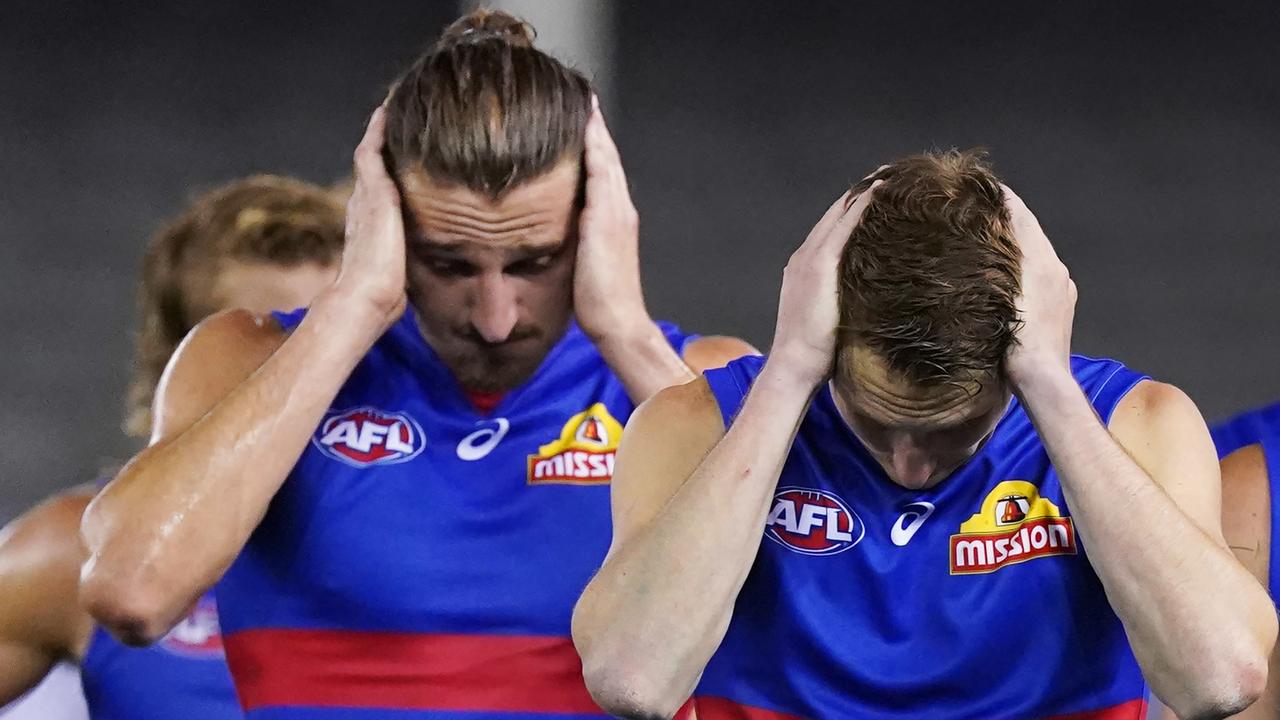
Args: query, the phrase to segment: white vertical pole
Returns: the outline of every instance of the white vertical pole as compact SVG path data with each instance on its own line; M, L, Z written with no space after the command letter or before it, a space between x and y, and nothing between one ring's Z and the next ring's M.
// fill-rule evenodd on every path
M611 100L614 34L614 0L461 0L461 10L467 12L482 7L505 11L527 20L537 31L537 46L586 74L602 92L603 97Z

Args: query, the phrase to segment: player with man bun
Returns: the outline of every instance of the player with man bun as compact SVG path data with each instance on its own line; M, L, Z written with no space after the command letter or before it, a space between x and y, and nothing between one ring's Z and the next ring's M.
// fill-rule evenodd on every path
M82 528L91 553L82 581L83 597L96 618L126 638L143 643L164 634L188 604L224 576L218 591L228 662L250 718L385 718L390 711L415 711L414 717L576 717L602 714L587 693L568 630L572 604L608 549L613 451L634 405L751 349L739 340L695 337L650 319L639 284L637 219L620 161L586 78L533 47L530 28L509 15L479 11L456 22L398 81L355 152L356 181L348 213L348 241L338 281L305 312L269 318L241 312L217 316L191 335L170 365L158 399L154 444L132 460L87 511Z

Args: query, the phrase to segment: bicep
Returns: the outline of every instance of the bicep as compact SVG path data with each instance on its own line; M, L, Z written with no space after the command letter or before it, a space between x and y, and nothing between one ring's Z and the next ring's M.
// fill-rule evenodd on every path
M1215 449L1203 418L1192 400L1174 386L1148 380L1140 383L1127 395L1116 410L1109 425L1111 433L1131 457L1174 502L1182 512L1216 542L1225 547L1221 522L1221 477Z
M624 432L618 449L611 489L614 547L618 546L651 521L674 496L724 434L723 423L715 400L705 380L700 378L684 385L667 388L642 405L632 416Z
M156 391L153 409L152 443L174 437L184 432L250 376L279 348L286 336L284 330L270 317L258 316L243 310L233 310L217 314L198 325L182 342L167 365Z

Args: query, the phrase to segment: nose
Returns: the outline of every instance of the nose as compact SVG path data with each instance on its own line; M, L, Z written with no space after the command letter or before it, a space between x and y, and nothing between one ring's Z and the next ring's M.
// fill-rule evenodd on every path
M891 450L891 465L897 482L904 486L914 488L923 487L936 471L939 462L913 438L905 433L893 438Z
M488 343L499 343L508 339L518 320L518 304L515 289L511 280L501 272L484 274L479 277L473 302L471 323L478 332Z

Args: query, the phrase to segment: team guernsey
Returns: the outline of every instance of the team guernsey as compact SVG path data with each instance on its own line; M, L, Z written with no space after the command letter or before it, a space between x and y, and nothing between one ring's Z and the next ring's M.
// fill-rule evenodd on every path
M1268 437L1280 437L1280 401L1270 405L1239 414L1213 427L1211 432L1220 459L1245 446L1262 442Z
M694 695L699 720L788 720L794 718L864 718L1136 720L1145 716L1148 691L1121 625L1089 563L1057 475L1023 407L1014 399L993 433L973 458L934 488L914 492L894 484L849 431L824 388L807 411L778 483L756 561L738 598L726 636L708 664ZM1101 418L1108 419L1122 396L1144 377L1113 361L1074 357L1070 366ZM728 424L764 361L750 356L705 374Z
M618 439L634 405L584 332L572 324L529 381L504 396L488 414L480 413L424 340L410 311L375 344L344 385L260 524L218 588L227 658L249 720L291 720L592 718L604 716L587 693L570 635L571 609L593 573L599 568L611 539L609 489ZM678 352L690 338L665 324L662 330ZM301 321L301 312L276 316L287 329Z
M1243 413L1215 426L1211 431L1220 459L1239 449L1252 444L1260 444L1264 456L1269 486L1271 532L1268 589L1273 598L1280 598L1280 501L1280 410L1280 402Z
M190 614L162 639L148 648L125 647L100 627L94 630L80 668L82 684L90 718L97 720L240 720L244 717L238 703L224 656L214 596L210 594L200 599Z

